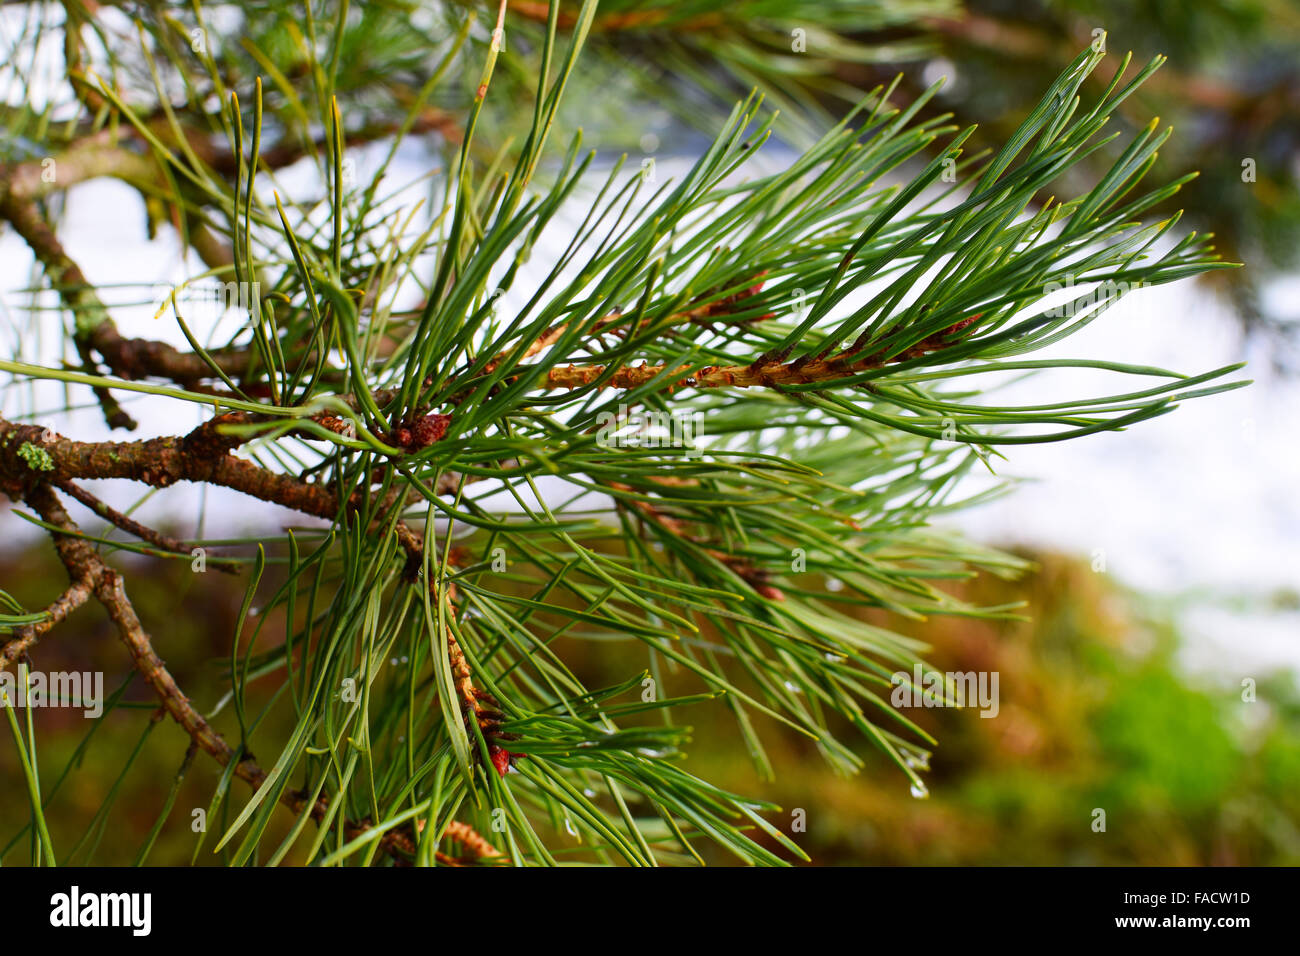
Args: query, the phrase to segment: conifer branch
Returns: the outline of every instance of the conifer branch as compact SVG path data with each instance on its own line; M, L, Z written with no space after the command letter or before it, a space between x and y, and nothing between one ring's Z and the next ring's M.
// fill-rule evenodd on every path
M0 492L37 510L72 582L43 616L22 612L0 656L10 663L91 596L106 608L136 668L193 743L255 788L220 845L241 834L232 862L250 863L266 839L271 797L320 825L310 862L554 864L550 832L558 824L581 837L579 859L640 865L700 860L699 838L749 864L781 864L805 852L775 821L776 806L693 777L676 760L690 739L676 708L725 695L747 750L765 767L761 726L782 724L809 739L839 772L862 770L874 746L914 788L923 788L916 753L931 741L883 692L893 672L925 664L889 619L997 613L967 606L935 583L982 568L1019 565L926 528L993 446L1064 439L1128 426L1239 384L1218 368L1191 376L1141 365L1032 356L1096 320L1121 293L1223 268L1206 237L1143 219L1191 180L1141 187L1167 135L1151 123L1108 149L1114 160L1090 188L1044 203L1104 148L1105 122L1160 63L1127 74L1127 58L1095 100L1080 95L1102 54L1081 52L997 153L965 153L971 132L927 111L930 90L900 112L878 88L788 164L763 172L752 161L777 122L754 96L736 106L696 164L670 184L616 165L599 175L579 139L555 143L588 34L645 33L719 50L735 12L721 7L545 5L498 1L483 31L454 3L419 21L377 4L314 23L311 43L285 43L283 19L255 4L237 42L187 50L150 19L139 51L98 30L68 42L69 77L80 113L57 139L29 124L68 175L46 184L27 152L0 172L0 214L27 242L75 322L74 341L86 371L0 360L14 381L93 391L111 422L125 423L113 395L215 412L193 430L130 441L75 441L28 422L49 420L39 405L0 417ZM259 606L255 637L233 633L228 695L245 737L254 700L284 749L266 769L198 714L159 658L122 581L69 519L56 487L165 556L186 546L107 506L77 483L93 479L222 487L326 522L325 534L272 533L241 538L257 550L243 607ZM172 314L193 350L122 336L102 297L68 255L40 204L56 189L102 175L132 183L156 222L183 234L211 270L251 293L239 328L210 352L174 296ZM990 402L981 377L1077 367L1141 383L1060 402ZM603 650L617 643L639 655L631 672L592 688L570 666L575 642ZM405 134L428 130L445 154L399 184L394 157ZM317 174L290 191L274 174L300 158ZM359 178L350 147L391 137ZM93 87L81 69L100 58L121 69ZM527 79L532 108L504 110ZM203 34L206 11L171 11ZM632 415L653 423L629 438ZM524 42L503 47L507 24ZM291 791L290 773L316 789Z

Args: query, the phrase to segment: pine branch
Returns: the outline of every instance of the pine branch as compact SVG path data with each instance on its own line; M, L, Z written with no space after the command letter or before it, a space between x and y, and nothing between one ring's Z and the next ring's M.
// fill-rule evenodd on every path
M73 585L44 617L23 614L4 655L14 660L89 594L102 603L163 706L199 746L256 788L218 843L241 866L263 845L274 798L299 816L272 863L287 855L309 818L320 824L306 855L316 865L371 862L555 864L558 827L582 839L578 859L639 865L702 861L698 838L747 863L779 864L805 852L771 818L778 808L697 779L674 762L690 741L677 709L724 697L756 766L770 768L761 740L776 725L811 741L838 771L861 771L874 745L920 793L928 734L888 703L893 674L925 665L915 641L865 620L1003 614L954 599L943 583L983 568L1012 572L1018 562L926 529L995 447L1079 437L1167 414L1178 402L1239 386L1224 368L1191 375L1117 362L1075 362L1030 356L1095 321L1120 294L1224 267L1205 238L1144 217L1191 180L1141 186L1168 134L1151 125L1117 143L1102 128L1160 61L1127 78L1127 58L1095 101L1079 95L1102 56L1085 50L1049 89L1004 147L989 156L964 152L971 133L925 111L931 90L900 112L880 88L784 169L755 173L754 158L775 125L756 96L738 104L700 160L674 184L597 165L577 140L551 144L588 34L657 35L680 24L683 42L716 49L734 17L718 3L684 8L628 1L599 14L594 3L542 12L525 3L487 32L450 4L419 25L376 6L352 11L298 45L272 10L250 9L241 38L192 55L151 12L138 52L99 38L115 82L77 85L77 138L62 144L76 176L121 175L138 184L142 168L104 148L146 157L171 228L201 244L213 272L261 289L222 348L205 352L176 295L171 313L194 351L124 339L41 213L30 164L0 178L0 211L26 239L77 320L85 372L0 360L13 379L214 411L194 431L131 442L78 441L45 432L35 411L0 418L0 492L34 507L64 557ZM220 486L327 522L323 533L259 535L228 666L230 712L243 740L279 721L282 751L266 771L197 714L160 662L120 580L70 521L51 488L59 486L161 553L185 548L81 492L81 479ZM1066 366L1142 382L1063 402L997 403L983 379ZM390 177L401 137L426 127L448 155L416 184L434 201L418 208ZM573 646L632 647L646 660L606 687L587 687L570 666ZM495 140L519 83L515 46L536 57L534 108L512 111L518 135ZM396 131L368 182L350 181L348 146ZM1093 187L1047 202L1087 157L1110 159ZM320 174L306 190L277 188L276 167L301 156ZM129 131L130 147L98 139L92 105ZM817 14L827 28L865 15L837 4ZM537 41L503 48L505 26Z

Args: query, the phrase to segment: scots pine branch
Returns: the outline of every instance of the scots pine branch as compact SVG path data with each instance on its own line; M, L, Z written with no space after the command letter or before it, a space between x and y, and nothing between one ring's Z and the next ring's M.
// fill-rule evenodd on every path
M0 359L13 381L91 390L112 420L123 399L213 410L199 427L124 443L63 438L32 408L0 418L0 489L49 532L71 583L43 612L14 614L3 663L39 653L69 611L94 597L112 620L134 666L191 743L255 788L241 804L213 843L237 864L296 852L312 863L555 863L569 857L642 865L699 862L715 848L747 863L778 864L803 855L769 803L725 791L681 768L691 737L678 712L689 704L728 707L755 766L772 775L762 740L778 730L806 737L838 770L860 772L878 749L917 794L933 739L889 701L898 676L926 668L922 648L880 622L941 615L998 616L953 598L943 584L983 568L1013 573L1018 562L928 529L994 447L1078 437L1166 414L1180 401L1238 387L1223 368L1191 376L1122 362L1078 362L1030 355L1077 332L1129 292L1223 267L1206 238L1144 216L1185 184L1142 185L1167 132L1103 135L1108 119L1160 62L1127 75L1127 58L1100 99L1085 102L1079 91L1102 55L1081 53L996 154L965 155L968 131L920 113L928 96L898 111L879 88L787 167L772 171L756 161L774 124L756 95L736 106L703 156L675 183L551 139L587 33L647 25L601 17L590 3L546 13L535 99L509 146L489 142L481 124L494 97L507 8L535 19L538 5L500 4L494 25L473 22L453 3L422 26L370 8L314 24L311 44L262 6L251 8L238 40L215 38L196 10L201 47L176 45L177 26L147 11L140 51L97 37L120 80L76 76L75 177L118 176L136 185L161 226L190 239L207 267L155 303L191 348L122 337L102 298L65 253L27 157L0 174L0 214L29 245L69 315L80 366ZM156 560L178 560L207 545L162 534L78 485L92 478L171 492L181 482L226 488L317 522L222 548L248 587L223 678L230 685L219 714L204 716L164 666L122 580L65 511L59 491L85 505ZM1064 403L992 404L988 380L1078 366L1137 384ZM234 280L244 321L216 347L204 346L186 287L212 277ZM420 177L421 199L394 181L399 142L421 130L435 136L444 162ZM613 648L635 653L638 663L607 686L591 687L577 675ZM1110 151L1114 162L1090 190L1055 200L1083 158ZM391 150L361 178L349 147L392 133ZM463 111L433 102L463 72L473 87ZM267 829L277 804L295 814L291 835L272 849ZM284 188L277 175L298 160L317 174L309 190ZM367 36L392 47L388 76L368 68ZM90 108L111 115L131 144L103 142ZM274 760L253 762L249 740L273 735Z

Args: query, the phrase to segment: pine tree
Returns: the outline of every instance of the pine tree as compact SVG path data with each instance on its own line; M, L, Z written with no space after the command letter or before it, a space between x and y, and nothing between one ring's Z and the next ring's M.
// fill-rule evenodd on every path
M872 90L789 165L760 163L776 119L753 94L719 120L711 146L677 182L589 150L559 117L597 6L506 3L487 25L457 3L414 12L399 4L246 4L232 24L191 6L122 5L120 12L65 4L63 98L30 88L27 107L8 107L0 218L32 249L67 339L62 363L0 359L8 380L0 429L0 490L48 535L68 573L67 591L40 610L5 595L3 665L25 676L73 609L94 602L107 614L137 673L190 742L180 777L199 759L223 766L194 855L222 850L228 862L543 864L572 860L649 865L718 858L775 865L804 857L785 811L751 794L731 794L684 770L687 705L727 708L736 720L735 746L771 777L762 739L781 727L805 736L837 770L859 772L871 747L889 756L900 784L923 796L931 738L889 703L899 676L929 669L916 642L860 618L864 607L905 618L1007 613L963 604L941 585L982 570L1010 575L1020 563L928 527L935 515L960 506L959 481L1014 446L1122 429L1229 387L1229 367L1191 376L1138 365L1033 357L1101 315L1125 291L1223 268L1206 237L1142 217L1192 178L1142 185L1168 130L1105 135L1107 118L1160 65L1120 63L1100 97L1079 92L1105 54L1082 51L997 152L963 153L972 131L925 109L934 88L898 109L889 86ZM61 239L57 212L68 187L105 176L134 187L154 229L174 231L200 265L153 304L190 347L123 335L105 290L89 283ZM239 574L247 591L225 663L226 698L193 701L169 674L115 552ZM173 538L102 502L83 483L94 478L155 491L186 483L226 488L296 512L302 524L234 543ZM133 401L206 411L201 426L135 441L60 434L51 382L70 408L93 400L111 429L131 429ZM992 381L1066 366L1134 379L1108 396L1011 407L987 396ZM63 861L48 832L36 725L7 716L26 771L34 861ZM611 686L586 687L571 657L616 643L641 645L645 665ZM423 134L443 151L418 203L389 174L402 142ZM193 323L195 290L207 282L231 291L245 318L233 335ZM1083 191L1069 174L1110 150L1108 171ZM317 173L309 196L280 182L293 165ZM188 825L168 799L139 859L164 828ZM38 297L26 312L30 328L57 324ZM364 146L380 147L378 168L358 176ZM508 41L516 16L535 43ZM294 821L282 841L268 837L283 815ZM110 527L93 532L71 502Z

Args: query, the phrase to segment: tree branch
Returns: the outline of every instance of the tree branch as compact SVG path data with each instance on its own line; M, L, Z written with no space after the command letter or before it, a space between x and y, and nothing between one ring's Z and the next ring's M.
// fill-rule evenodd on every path
M709 366L692 373L690 366L669 367L661 365L625 366L616 370L609 379L601 383L602 387L633 389L658 378L671 388L766 387L770 388L828 382L935 352L951 344L948 339L981 318L982 312L958 322L891 356L877 353L855 361L849 358L853 350L831 359L816 357L787 363L777 360L759 360L749 365ZM607 367L602 365L574 366L552 368L538 388L574 388L593 384L605 374Z
M75 579L68 589L52 604L46 610L46 615L42 620L16 628L10 638L0 648L0 671L24 655L37 640L88 600L92 592L91 582Z
M190 555L193 550L192 546L155 530L114 509L93 495L66 479L55 479L54 484L67 494L117 527L163 551L177 554ZM222 563L220 558L214 558L216 569L226 574L238 574L237 569L230 565Z

